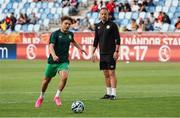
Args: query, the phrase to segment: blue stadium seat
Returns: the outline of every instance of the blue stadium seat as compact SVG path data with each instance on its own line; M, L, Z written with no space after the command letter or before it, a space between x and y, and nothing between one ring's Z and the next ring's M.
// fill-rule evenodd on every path
M146 12L141 12L140 11L139 18L145 19L147 15Z
M98 14L99 16L98 12L93 12L91 16L94 20L95 19L98 18Z
M176 8L176 12L180 12L180 5Z
M30 3L28 2L26 2L23 7L23 8L28 9L30 7Z
M11 3L10 1L6 6L7 9L11 9L13 5L12 1Z
M175 12L174 15L175 18L178 18L180 16L180 12Z
M172 0L166 0L165 2L165 6L171 6L171 4Z
M154 6L150 6L148 9L149 12L154 12L155 11L155 7Z
M156 11L158 12L162 11L162 6L158 6L160 5L156 6Z
M29 25L25 24L23 26L22 24L21 30L24 32L28 32L28 26Z
M124 19L125 15L125 12L120 12L119 15L119 19Z
M174 13L176 11L176 7L170 7L169 12Z
M121 23L121 26L127 26L129 24L129 20L127 19L123 19Z
M170 12L167 13L170 19L172 19L174 15L174 13Z
M175 31L175 27L173 23L171 26L170 24L168 31L173 32Z
M50 9L48 8L44 9L44 12L42 13L49 14L50 13Z
M40 30L40 26L41 25L37 24L35 26L34 24L34 29L32 29L36 32L39 32Z
M48 19L53 20L54 18L54 14L49 13L47 16Z
M47 14L43 13L42 13L40 17L40 19L46 19L47 18Z
M48 4L48 8L53 8L54 4L54 2L49 2Z
M33 24L29 24L28 27L28 32L33 32L34 26Z
M131 19L132 12L126 12L125 15L126 20L127 19Z
M177 7L178 5L178 0L172 0L172 6Z
M132 12L132 19L138 19L139 15L139 12Z
M169 24L166 23L162 25L162 30L163 32L167 32L169 28Z
M15 30L16 32L20 32L21 30L21 26L23 25L18 24L15 26Z
M168 13L169 9L169 7L168 6L164 6L162 10L163 12Z
M44 9L48 8L48 2L44 2L41 4L41 8L45 8Z

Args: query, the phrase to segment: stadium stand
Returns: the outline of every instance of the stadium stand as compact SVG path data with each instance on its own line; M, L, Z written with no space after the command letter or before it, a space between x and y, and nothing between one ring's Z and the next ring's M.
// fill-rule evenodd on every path
M91 12L94 0L90 1L90 5L86 4L89 2L86 0L0 0L0 10L1 18L0 16L1 29L1 33L6 31L1 27L6 27L6 30L18 32L35 32L46 31L50 30L54 27L57 27L60 17L64 15L70 15L76 18L80 18L79 22L84 22L85 18L88 20L86 25L93 25L98 22L98 12ZM162 23L161 29L158 30L164 32L170 31L169 32L177 31L175 25L180 15L180 1L178 0L121 0L115 0L114 4L117 6L114 9L114 22L118 24L119 28L123 27L124 31L127 31L127 25L131 24L131 19L136 19L136 22L139 26L139 19L145 20L150 19L150 14L154 13L153 14L154 19L159 17L159 13L162 12L166 14L170 21L170 23L165 22L167 19L161 21ZM17 20L16 24L14 25L15 29L11 28L10 24L6 24L7 18L11 18L10 13L14 13L14 15ZM97 7L99 8L108 4L109 0L97 0L97 4L102 6ZM83 28L76 31L82 31ZM151 21L152 25L153 25L154 21ZM18 22L22 20L24 22ZM22 16L19 14L23 14ZM81 23L78 24L81 25ZM147 31L149 30L144 30Z

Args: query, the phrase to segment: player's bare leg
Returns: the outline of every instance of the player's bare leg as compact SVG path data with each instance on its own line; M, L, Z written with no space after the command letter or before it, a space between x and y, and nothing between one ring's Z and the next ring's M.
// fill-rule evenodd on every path
M35 107L38 108L42 105L44 97L44 94L48 86L48 85L52 78L48 78L46 77L42 80L41 91L40 95L35 104Z
M111 87L111 98L109 99L116 99L116 90L117 82L115 70L109 70L109 74Z
M61 106L62 103L60 98L60 94L63 90L66 84L68 76L68 71L60 71L59 74L61 79L58 86L58 89L54 98L54 100L57 106Z
M106 88L106 94L100 99L109 99L109 98L111 94L111 89L110 78L108 70L103 70L105 80Z

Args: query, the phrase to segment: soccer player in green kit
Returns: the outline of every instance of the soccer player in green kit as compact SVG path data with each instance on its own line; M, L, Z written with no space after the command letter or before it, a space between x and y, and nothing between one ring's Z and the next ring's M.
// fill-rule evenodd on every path
M65 16L61 18L61 25L60 29L52 33L50 37L49 47L50 55L48 59L48 62L46 66L45 72L45 76L43 80L42 81L40 96L38 98L35 104L35 107L38 108L42 105L44 99L44 95L49 83L54 76L58 73L61 79L59 83L57 91L55 96L54 97L54 102L55 102L57 106L61 106L62 103L60 98L60 94L63 90L66 84L68 77L69 71L69 58L68 60L69 53L69 49L70 43L73 43L75 47L76 47L86 54L86 53L78 44L74 39L73 37L73 33L69 31L69 29L73 21L73 20L71 17Z

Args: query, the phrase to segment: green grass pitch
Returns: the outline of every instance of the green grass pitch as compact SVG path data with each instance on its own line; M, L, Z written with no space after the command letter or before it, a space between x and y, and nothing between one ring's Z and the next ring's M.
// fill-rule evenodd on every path
M72 61L70 65L70 73L67 85L63 92L61 96L63 103L61 107L57 107L53 101L53 97L56 91L59 78L57 75L50 84L45 95L45 99L42 107L38 109L34 108L34 104L39 94L41 81L44 74L44 69L46 62L41 60L29 61L21 60L17 61L11 60L1 60L0 63L0 117L180 117L180 63L141 63L130 63L118 62L117 67L118 89L117 87L118 100L113 101L109 100L100 100L99 98L103 96L105 92L104 82L103 75L101 71L99 71L98 63L94 63L86 61L85 62L79 61ZM71 111L71 103L76 100L80 100L84 102L85 106L85 112L76 114Z

